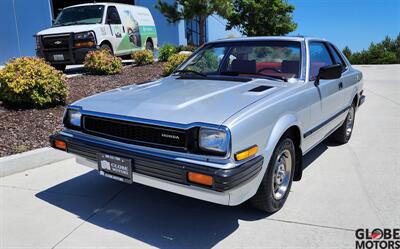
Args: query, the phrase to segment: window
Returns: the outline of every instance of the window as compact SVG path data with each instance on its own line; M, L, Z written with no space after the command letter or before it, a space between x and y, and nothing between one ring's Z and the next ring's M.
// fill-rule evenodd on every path
M309 44L310 62L310 71L309 75L310 80L315 80L315 79L319 72L319 69L322 67L334 64L330 54L327 47L325 43L319 42L312 42Z
M195 54L184 64L178 69L183 70L189 70L199 72L208 75L219 75L236 77L237 76L265 77L279 80L283 80L300 77L301 59L301 43L288 41L266 41L262 42L239 42L214 44L210 44L204 47Z
M335 61L335 64L341 64L343 68L344 71L347 66L346 65L346 64L343 59L340 55L336 48L331 44L329 44L329 46L331 50L333 57Z
M86 6L66 8L59 14L54 23L54 26L62 26L82 24L90 24L101 23L104 11L104 5L93 5L91 6Z
M187 69L196 71L204 73L213 73L217 72L220 66L221 62L224 57L226 49L227 48L221 47L215 47L217 48L212 48L204 50L195 57L188 66Z
M108 6L107 17L107 24L121 24L121 20L117 10L116 7L112 6L110 6L109 8Z
M185 21L186 27L186 32L187 43L189 44L198 45L196 46L201 45L200 42L200 33L199 22L198 18L196 18L194 19ZM207 32L205 32L205 39L204 39L206 42L207 38ZM206 30L206 27L204 27L204 30ZM204 25L207 26L207 24Z

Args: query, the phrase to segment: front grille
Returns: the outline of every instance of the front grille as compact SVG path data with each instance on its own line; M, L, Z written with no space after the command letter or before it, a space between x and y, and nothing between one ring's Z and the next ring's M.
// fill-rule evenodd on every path
M187 149L186 143L187 139L187 134L186 130L175 129L132 122L89 116L83 116L83 130L84 132L110 139L128 143L161 148L166 148L186 151Z
M61 36L45 36L42 38L43 48L46 49L68 49L69 47L70 35L65 35Z

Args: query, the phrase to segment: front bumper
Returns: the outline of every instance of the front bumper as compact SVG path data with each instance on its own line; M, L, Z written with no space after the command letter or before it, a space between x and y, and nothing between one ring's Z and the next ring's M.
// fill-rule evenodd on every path
M256 157L236 167L228 169L222 169L214 168L187 162L147 155L142 153L124 148L117 148L114 146L109 146L91 141L89 141L74 137L70 137L60 134L50 136L50 142L52 147L56 148L54 144L56 140L65 142L67 146L66 152L77 155L97 164L97 157L100 152L132 159L133 165L132 169L134 174L147 176L178 184L182 186L195 186L204 189L210 190L214 192L225 192L240 186L254 178L258 175L262 168L264 158L261 156ZM187 175L189 171L208 175L213 177L214 181L211 187L199 185L192 183L187 180Z
M84 62L86 55L89 51L94 51L98 49L97 46L96 47L86 48L77 48L66 50L37 50L36 52L37 56L44 59L52 64L63 65L67 65L80 64ZM54 60L54 55L63 55L64 60L58 61L60 60Z

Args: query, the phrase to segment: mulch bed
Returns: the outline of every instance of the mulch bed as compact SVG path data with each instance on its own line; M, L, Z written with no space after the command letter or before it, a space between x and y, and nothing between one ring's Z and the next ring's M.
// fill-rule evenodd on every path
M62 119L64 107L60 106L44 109L13 110L7 109L0 103L0 157L14 154L38 148L49 146L48 137L52 134L62 129ZM132 84L138 84L155 80L161 77L163 64L161 62L151 65L136 67L131 66L125 67L122 73L118 75L106 76L102 76L86 75L68 79L69 95L67 102L68 104L85 97L115 88Z

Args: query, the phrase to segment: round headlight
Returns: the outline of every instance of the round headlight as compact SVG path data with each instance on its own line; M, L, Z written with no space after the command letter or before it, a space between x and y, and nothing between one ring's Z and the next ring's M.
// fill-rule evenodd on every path
M227 152L228 146L228 142L227 133L223 130L214 129L206 128L200 128L199 133L199 146L202 150L215 153L218 154L226 154Z

